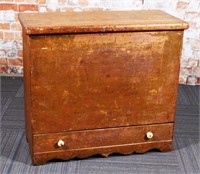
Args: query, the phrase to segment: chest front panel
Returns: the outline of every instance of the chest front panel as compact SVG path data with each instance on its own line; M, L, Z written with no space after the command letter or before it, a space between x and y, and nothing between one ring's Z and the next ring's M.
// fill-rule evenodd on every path
M53 133L72 130L80 130L100 128L106 128L146 124L170 122L174 121L179 63L180 51L182 40L182 31L164 31L156 32L135 32L113 33L91 34L72 34L42 35L30 35L30 58L31 88L31 108L33 131L35 133Z

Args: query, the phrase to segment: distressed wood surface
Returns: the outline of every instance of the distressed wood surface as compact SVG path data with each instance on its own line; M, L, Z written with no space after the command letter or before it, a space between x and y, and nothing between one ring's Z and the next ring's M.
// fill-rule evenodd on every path
M31 102L31 92L30 67L30 61L29 57L30 49L30 39L28 35L27 36L23 30L22 34L23 38L23 63L24 79L23 77L24 83L24 99L25 117L25 125L26 141L28 142L30 153L31 158L33 159L33 135L32 126L31 121L32 123Z
M51 152L45 151L41 153L34 153L33 162L33 164L37 165L44 164L48 161L50 160L57 159L67 160L75 158L86 158L95 155L101 155L105 157L108 157L109 155L114 153L126 155L134 153L144 153L149 151L153 149L158 150L162 152L167 152L171 150L172 150L172 146L173 144L172 140L165 140L165 141L138 143L129 144L127 145L119 144L115 146L100 147L96 148L76 149L70 150L66 152L67 151L57 151Z
M72 12L57 12L51 13L53 12L47 13L20 13L19 18L21 22L23 27L27 34L38 34L61 33L85 33L96 32L131 31L136 31L159 30L182 30L188 28L188 24L184 21L183 21L164 12L157 10L143 10L139 11L100 11L80 12L76 13Z
M182 31L173 32L117 33L78 35L57 35L35 36L31 37L31 51L30 68L31 72L32 116L33 133L53 133L61 131L79 130L101 128L147 124L169 122L173 122L175 113L177 85L178 80L180 49L182 41Z
M163 152L172 149L173 130L175 113L181 50L182 46L183 29L188 27L187 23L160 11L138 11L136 12L107 12L61 13L31 14L20 14L20 20L23 26L24 63L26 134L33 164L42 164L52 159L61 159L68 160L76 157L83 158L98 154L105 156L114 153L129 154L134 152L143 153L152 149L158 149ZM145 138L147 131L152 131L155 135L150 141ZM65 140L65 145L59 148L56 144L61 139Z
M143 126L138 126L124 127L104 129L99 129L79 131L72 131L63 133L47 134L38 134L33 137L35 143L33 148L35 153L40 153L44 151L44 149L49 152L56 151L66 151L76 149L94 148L110 146L122 145L126 145L136 143L153 142L155 141L172 140L173 124L169 123L167 124L162 124ZM153 133L153 139L147 139L146 135L149 131ZM62 139L65 143L63 147L57 146L57 142Z

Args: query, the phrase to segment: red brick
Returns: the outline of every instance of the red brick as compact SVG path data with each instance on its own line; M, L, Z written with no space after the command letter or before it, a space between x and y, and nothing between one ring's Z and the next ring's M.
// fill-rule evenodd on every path
M8 66L6 65L0 65L0 74L3 74L8 73Z
M22 28L20 23L18 22L14 22L16 23L12 23L10 28L12 29L10 30L21 31L22 31Z
M15 2L26 2L26 0L15 0Z
M22 58L13 58L15 59L11 58L9 59L8 60L8 66L22 66L23 65Z
M36 3L41 4L45 4L46 2L46 0L38 0L38 2Z
M14 40L14 32L3 32L3 39L6 40Z
M13 14L16 15L14 17L16 22L17 20L19 23L19 14L17 13Z
M82 6L87 6L88 5L88 1L86 0L79 0L79 5Z
M14 2L16 0L5 0L5 2Z
M2 3L1 5L0 3L0 10L12 10L17 11L17 4L6 3Z
M7 65L7 58L0 58L0 65Z
M4 40L3 39L3 31L0 31L0 39Z
M38 5L30 4L19 4L19 10L20 12L29 11L38 11Z
M10 23L0 23L0 29L5 30L9 30L10 28Z
M26 0L26 3L30 4L34 4L38 3L38 0Z
M179 76L179 84L186 84L186 78L182 76Z
M20 31L14 33L15 40L22 40L22 32Z
M23 57L23 50L18 50L18 55L20 58Z

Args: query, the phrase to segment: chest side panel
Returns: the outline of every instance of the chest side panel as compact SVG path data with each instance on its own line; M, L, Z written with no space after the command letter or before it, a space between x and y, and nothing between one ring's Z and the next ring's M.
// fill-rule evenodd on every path
M182 39L182 31L162 32L142 32L120 33L90 34L62 35L45 35L31 36L31 58L30 62L31 78L32 114L33 133L54 132L101 128L158 123L167 122L173 122L175 113L177 86L178 82L179 62Z

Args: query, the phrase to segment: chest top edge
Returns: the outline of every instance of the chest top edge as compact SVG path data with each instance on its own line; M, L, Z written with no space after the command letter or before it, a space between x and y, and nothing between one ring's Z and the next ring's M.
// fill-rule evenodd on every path
M37 13L19 13L19 19L24 30L26 34L48 34L71 33L86 33L109 32L143 31L164 30L183 30L189 28L188 23L184 21L159 10L140 10L136 11L98 11L76 12L59 12Z

